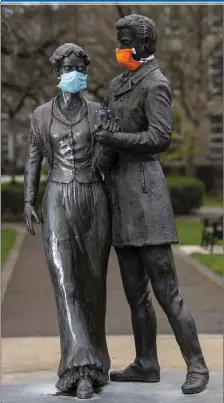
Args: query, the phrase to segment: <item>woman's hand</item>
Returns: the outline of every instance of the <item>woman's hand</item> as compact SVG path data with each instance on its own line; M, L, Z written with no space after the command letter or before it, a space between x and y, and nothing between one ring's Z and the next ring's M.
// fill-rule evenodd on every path
M32 205L31 203L27 202L26 201L24 209L24 213L26 221L27 228L29 232L33 235L35 235L35 231L34 230L32 221L32 217L34 217L37 223L40 224L40 220L37 213L35 209Z

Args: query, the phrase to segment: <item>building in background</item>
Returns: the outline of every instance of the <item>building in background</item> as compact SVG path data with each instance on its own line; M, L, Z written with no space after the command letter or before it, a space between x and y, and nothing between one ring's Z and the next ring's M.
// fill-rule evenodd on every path
M204 49L216 38L223 35L223 5L185 5L122 5L76 6L76 13L71 15L71 7L65 5L29 7L21 6L23 12L17 12L18 8L3 7L2 58L2 111L7 113L8 117L2 115L2 168L7 162L20 170L24 164L27 134L29 129L29 117L36 106L54 97L55 82L48 59L55 48L64 41L77 40L87 51L93 60L89 76L88 95L102 103L106 93L107 85L113 77L120 73L120 69L112 52L116 45L115 22L123 15L134 13L146 15L155 20L159 34L158 50L156 55L162 70L171 82L174 105L181 101L186 116L181 115L181 123L187 123L189 127L184 129L177 119L173 119L173 140L166 164L174 170L189 175L189 167L197 168L190 175L196 175L203 179L209 179L211 184L221 189L221 185L217 182L222 175L223 133L223 53L222 42L204 57ZM181 143L183 130L192 131L197 144L192 146ZM192 160L186 155L191 146L196 152ZM195 115L200 124L193 124L192 115ZM27 39L24 43L19 39L23 36ZM34 26L36 43L33 39ZM161 162L163 157L168 157L166 153L161 156ZM174 157L169 158L173 151ZM17 48L17 55L13 50ZM189 116L188 105L191 110Z
M217 186L220 187L220 179L222 175L223 159L223 42L221 41L211 56L207 61L207 88L204 90L208 92L207 108L205 108L207 111L201 124L201 129L197 134L200 146L198 151L195 155L195 164L199 167L206 166L216 167L220 173L217 177ZM167 28L166 32L171 39L174 48L179 46L178 38L183 34L183 15L181 20L180 12L184 9L179 6L172 5L165 8L165 12L167 16ZM207 23L211 34L207 40L215 39L219 35L223 36L223 5L208 5ZM181 77L178 70L180 61L177 59L172 61L173 66L169 77L171 84L174 101L181 84ZM178 166L183 166L185 162L184 157L178 157L168 164ZM175 152L179 147L179 143L176 139L171 147L171 151ZM183 42L181 43L182 49L179 50L179 55L185 51ZM206 35L206 33L201 32L201 35ZM192 54L196 49L192 48ZM177 133L179 128L175 127ZM195 41L199 40L195 36ZM194 85L197 81L193 81ZM187 41L185 46L188 46ZM188 39L186 34L186 41Z

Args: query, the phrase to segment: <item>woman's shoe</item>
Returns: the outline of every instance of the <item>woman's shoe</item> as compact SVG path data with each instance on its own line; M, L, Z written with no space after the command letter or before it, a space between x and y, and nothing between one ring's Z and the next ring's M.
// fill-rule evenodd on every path
M94 392L93 391L92 380L88 377L84 377L86 378L82 378L78 381L76 394L79 399L88 399L92 398Z

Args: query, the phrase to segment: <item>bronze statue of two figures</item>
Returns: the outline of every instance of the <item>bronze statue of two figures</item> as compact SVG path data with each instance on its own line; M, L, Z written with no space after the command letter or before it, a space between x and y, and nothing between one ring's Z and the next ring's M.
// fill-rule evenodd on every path
M108 260L111 244L116 249L124 290L130 307L136 352L135 360L125 369L110 372L110 381L160 382L160 367L158 362L156 341L157 327L156 317L148 285L150 280L155 296L166 314L180 348L187 367L187 376L182 388L184 394L199 393L204 390L209 379L209 373L201 349L194 320L184 302L178 283L171 245L178 242L171 203L164 175L159 162L159 154L168 149L171 139L171 94L168 81L159 68L155 57L157 37L156 27L153 21L141 15L130 15L119 20L116 26L119 47L116 51L117 61L126 68L123 73L111 81L107 95L107 105L102 110L100 105L83 97L82 92L87 86L87 67L90 63L90 59L83 49L76 45L67 43L59 47L50 59L56 76L60 78L58 95L49 102L38 107L32 115L25 169L25 214L28 230L34 235L32 217L42 224L45 254L54 290L58 315L61 349L57 388L65 393L75 389L78 398L92 398L95 387L105 385L109 379L110 360L105 336L106 282ZM40 219L35 209L42 158L48 157L49 171Z

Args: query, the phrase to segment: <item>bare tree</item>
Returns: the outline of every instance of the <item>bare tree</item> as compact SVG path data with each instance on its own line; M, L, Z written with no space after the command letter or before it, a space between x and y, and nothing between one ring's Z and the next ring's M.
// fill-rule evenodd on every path
M208 72L208 59L222 42L222 36L219 32L214 35L208 19L208 5L178 5L172 6L136 4L130 5L117 3L109 5L20 5L12 6L6 5L2 7L2 110L4 115L8 120L9 131L15 138L19 119L27 119L36 105L46 102L56 94L56 79L52 74L49 58L57 46L67 42L75 42L84 48L89 54L93 62L89 70L88 87L88 96L103 102L107 92L108 85L112 78L122 71L115 58L115 50L117 43L115 25L118 19L128 14L135 13L145 15L154 20L157 26L159 39L156 56L163 71L172 82L174 103L182 121L181 127L184 134L184 146L181 142L182 152L188 150L187 158L188 174L194 168L194 153L197 146L197 138L196 134L200 129L201 122L206 114L209 100L207 70Z
M200 136L198 136L208 112L208 104L211 97L208 86L208 66L209 60L217 49L222 47L223 39L223 33L222 29L214 32L213 27L209 18L209 6L205 5L175 5L169 6L166 27L166 39L161 43L164 50L165 69L173 84L173 93L179 116L182 121L182 132L185 136L185 147L181 147L185 153L187 174L190 176L195 176L195 155L200 147Z
M24 116L28 124L29 116L37 104L45 102L52 91L52 78L51 70L48 58L49 51L59 45L60 38L65 32L65 28L55 23L52 27L52 20L54 16L54 10L49 6L2 6L2 110L5 121L4 126L11 140L11 159L10 163L12 172L15 172L17 143L18 124L23 122Z

